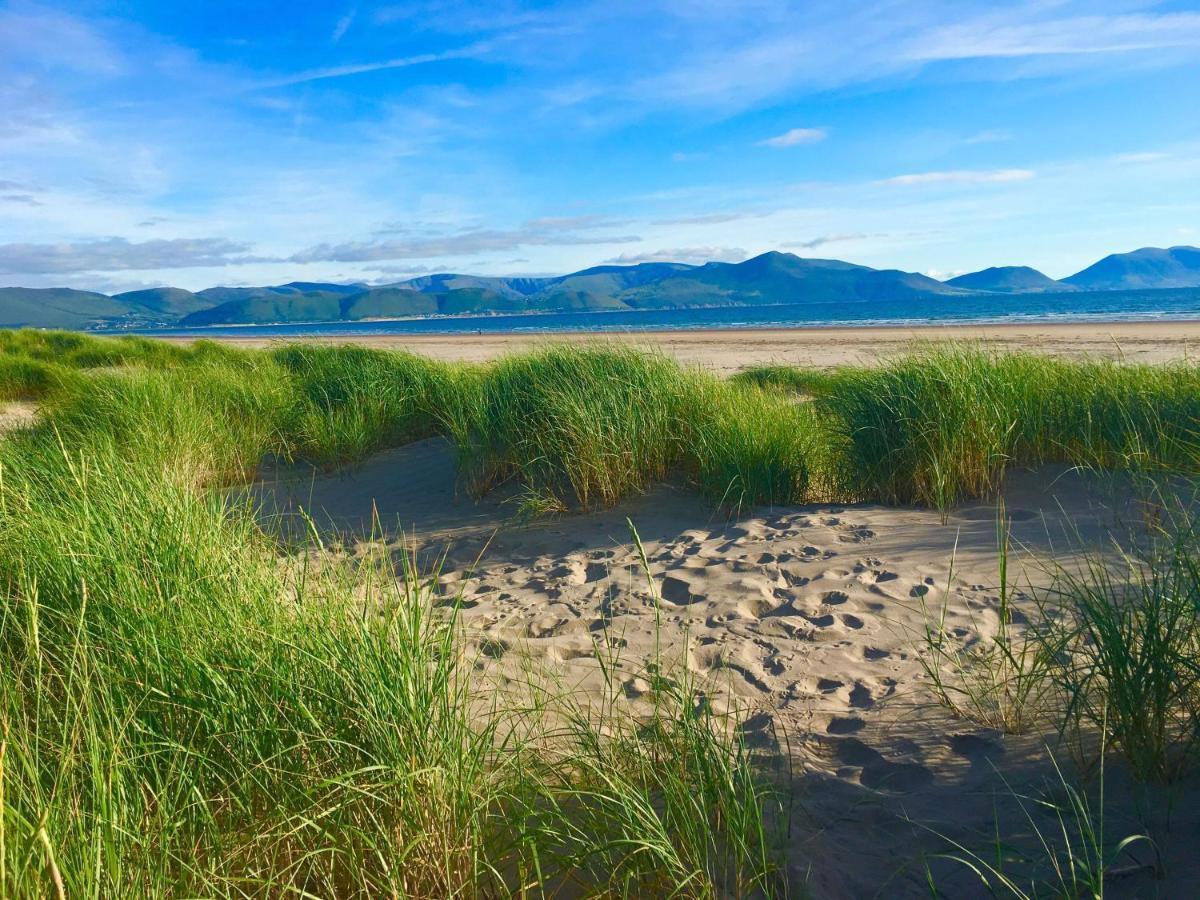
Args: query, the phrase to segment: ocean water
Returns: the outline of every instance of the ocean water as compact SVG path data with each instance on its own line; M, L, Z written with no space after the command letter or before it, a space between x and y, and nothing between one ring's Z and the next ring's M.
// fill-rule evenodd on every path
M455 334L513 332L598 332L761 328L1013 323L1153 321L1200 319L1200 288L1193 289L1010 295L987 295L915 300L805 303L779 305L636 311L555 313L421 318L381 321L143 329L133 333L167 336L220 337L279 337L413 334Z

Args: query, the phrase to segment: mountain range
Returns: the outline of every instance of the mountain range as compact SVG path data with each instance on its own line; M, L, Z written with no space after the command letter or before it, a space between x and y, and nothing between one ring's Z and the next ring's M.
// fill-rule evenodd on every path
M215 287L195 292L167 286L109 295L65 288L0 288L0 327L102 328L345 321L439 315L648 309L830 302L873 302L966 296L1166 289L1200 287L1200 248L1179 246L1166 249L1148 248L1109 256L1059 282L1025 266L994 267L941 281L920 274L871 268L836 260L813 259L772 251L739 263L710 262L702 265L662 262L600 266L557 277L489 277L448 273L423 276L388 285L299 282L264 287Z

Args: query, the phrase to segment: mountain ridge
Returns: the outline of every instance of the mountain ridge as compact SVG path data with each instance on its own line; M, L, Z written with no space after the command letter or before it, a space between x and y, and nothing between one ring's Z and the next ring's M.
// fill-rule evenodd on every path
M1189 246L1180 245L1168 248L1145 247L1131 252L1109 255L1081 271L1063 279L1064 283L1091 290L1115 290L1147 288L1179 288L1200 286L1200 248Z
M970 290L1003 293L1037 293L1066 291L1075 290L1074 286L1050 278L1034 268L1026 266L1003 266L989 268L949 279L944 283Z
M104 328L352 321L420 316L615 310L658 310L680 308L903 300L1086 291L1200 288L1200 248L1179 246L1168 248L1147 248L1108 256L1059 282L1028 266L999 266L939 281L922 274L770 251L738 263L647 262L631 265L600 265L559 276L485 276L438 272L384 285L299 281L274 286L240 287L216 286L193 292L171 286L108 294L64 288L0 288L0 327Z

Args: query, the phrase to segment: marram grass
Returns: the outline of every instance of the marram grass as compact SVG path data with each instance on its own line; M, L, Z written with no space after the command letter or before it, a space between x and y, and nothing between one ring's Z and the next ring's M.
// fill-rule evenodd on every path
M966 498L995 494L1009 466L1060 462L1091 467L1194 472L1200 467L1200 368L1191 364L1152 366L1097 361L1071 362L1027 354L1000 354L970 343L922 348L877 367L816 372L779 366L755 367L726 382L650 351L619 345L555 346L477 366L440 363L409 354L354 347L285 346L269 351L240 351L205 342L182 348L140 338L105 339L57 332L2 332L0 336L0 397L44 399L90 391L104 377L161 378L204 392L206 380L219 381L254 407L249 417L224 403L229 415L262 432L260 453L274 452L327 466L353 463L376 451L430 436L447 436L457 447L464 477L477 492L514 479L553 509L569 500L584 506L606 506L677 473L724 506L863 500L948 507ZM247 464L258 462L248 446Z
M596 713L557 695L517 708L481 688L454 618L432 612L427 582L410 571L374 566L305 568L305 554L282 560L251 514L216 489L248 479L267 454L335 466L426 436L449 437L477 490L515 479L545 505L610 505L667 477L683 477L724 507L856 499L945 506L999 489L1007 466L1048 463L1196 472L1200 377L1197 367L1065 362L959 346L922 351L869 370L761 375L725 382L656 354L610 346L548 349L479 366L454 366L377 350L291 346L263 352L40 332L0 332L0 397L40 403L40 423L0 440L0 896L491 896L524 890L530 894L737 896L784 892L772 823L784 820L777 790L761 776L733 721L706 712L693 685L657 677L652 728L613 698ZM1065 585L1080 614L1058 638L1082 668L1054 670L1079 722L1123 704L1108 739L1151 777L1171 776L1193 749L1176 738L1194 723L1194 681L1139 677L1165 646L1177 673L1195 672L1193 619L1177 615L1196 580L1185 553L1158 580Z
M306 567L304 556L282 561L248 510L211 489L249 475L261 454L291 452L309 440L294 416L297 405L312 402L277 358L247 357L97 373L45 406L40 424L0 441L0 895L17 897L280 896L486 897L515 893L638 896L668 892L697 897L783 894L770 809L781 804L773 787L758 776L735 720L711 714L687 684L654 692L654 729L644 730L618 691L598 712L559 695L510 706L482 689L453 614L434 613L429 578L379 565ZM404 439L388 430L380 441Z

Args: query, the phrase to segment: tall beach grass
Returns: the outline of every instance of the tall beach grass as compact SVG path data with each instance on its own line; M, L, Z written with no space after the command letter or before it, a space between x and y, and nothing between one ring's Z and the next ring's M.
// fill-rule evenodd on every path
M998 491L1008 466L1050 462L1196 473L1200 383L1197 367L1072 363L959 346L922 351L872 369L721 380L650 352L613 346L554 348L464 367L376 350L290 346L260 352L52 333L0 332L0 398L38 401L39 423L0 439L0 896L489 896L511 894L738 896L784 892L772 824L787 820L777 791L756 765L735 719L714 715L687 678L666 679L656 659L650 713L613 697L598 708L553 694L520 705L480 680L453 611L434 611L429 578L404 567L280 556L252 513L219 489L248 480L266 455L338 466L413 440L441 436L456 445L463 475L480 491L510 479L562 503L609 506L666 478L683 478L724 508L830 500L949 505ZM1195 544L1184 541L1114 575L1110 567L1060 579L1054 601L1072 612L1044 631L1046 676L1072 721L1096 729L1147 778L1173 778L1193 763L1196 726Z

